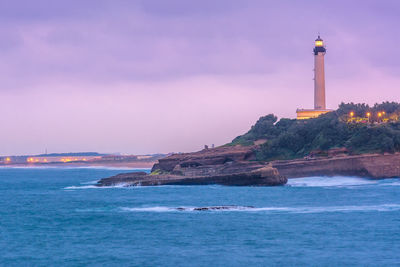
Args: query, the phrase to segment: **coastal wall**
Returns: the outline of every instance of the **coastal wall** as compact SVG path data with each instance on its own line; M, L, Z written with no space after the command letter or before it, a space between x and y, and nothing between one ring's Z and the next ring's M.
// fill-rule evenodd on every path
M381 178L385 178L400 177L400 153L393 154L369 154L353 156L347 156L316 159L307 159L284 161L275 161L271 164L278 170L280 174L288 178L293 178L315 176L335 176L339 175L364 177L380 179Z

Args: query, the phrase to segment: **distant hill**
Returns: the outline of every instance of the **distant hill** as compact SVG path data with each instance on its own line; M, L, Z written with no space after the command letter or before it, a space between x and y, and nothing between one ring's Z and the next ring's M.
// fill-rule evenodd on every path
M323 115L315 119L301 120L283 118L278 121L276 115L270 114L260 118L256 123L246 134L236 137L229 145L253 145L259 140L267 141L260 146L256 152L256 156L258 160L269 160L302 158L311 154L315 151L323 152L338 148L344 148L351 154L394 152L400 151L400 104L393 102L385 102L371 106L366 104L342 103L337 110Z

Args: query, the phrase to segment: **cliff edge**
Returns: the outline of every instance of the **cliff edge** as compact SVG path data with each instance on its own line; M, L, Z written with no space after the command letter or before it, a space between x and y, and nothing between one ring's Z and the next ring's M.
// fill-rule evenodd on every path
M192 153L175 154L159 160L153 167L151 174L141 173L131 173L121 174L108 178L103 179L98 182L97 186L113 186L117 185L130 186L178 185L200 185L215 184L237 186L269 186L284 185L287 181L286 177L280 175L277 169L270 164L266 164L254 161L249 161L254 155L254 147L248 147L237 146L233 147L223 147L211 149L207 149Z

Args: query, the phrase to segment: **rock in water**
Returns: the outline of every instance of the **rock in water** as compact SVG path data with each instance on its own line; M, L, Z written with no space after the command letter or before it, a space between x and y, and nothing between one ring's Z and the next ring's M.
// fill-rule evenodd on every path
M166 185L200 185L215 184L237 186L269 186L282 185L286 184L287 179L279 174L278 170L270 165L249 160L254 158L254 147L234 146L236 147L223 147L212 149L208 149L193 153L177 154L159 160L159 163L154 165L151 174L133 173L120 174L112 177L103 179L98 182L97 186L114 186L120 184L127 186L143 186Z
M167 185L202 185L215 184L237 186L273 186L286 184L287 179L279 174L277 170L269 165L261 167L257 165L257 169L247 170L251 167L246 164L247 168L243 169L232 164L226 168L222 166L213 166L214 173L210 174L210 169L206 175L196 175L194 170L191 171L191 175L177 175L169 174L149 175L145 175L133 173L120 174L109 178L102 179L98 182L97 186L113 186L123 184L126 186L144 186ZM231 171L227 170L228 167L234 169ZM199 170L199 173L204 173L204 170Z
M202 207L190 208L180 207L176 208L176 210L181 211L204 211L223 210L244 210L253 209L256 207L252 206L238 206L230 205L228 206L216 206Z

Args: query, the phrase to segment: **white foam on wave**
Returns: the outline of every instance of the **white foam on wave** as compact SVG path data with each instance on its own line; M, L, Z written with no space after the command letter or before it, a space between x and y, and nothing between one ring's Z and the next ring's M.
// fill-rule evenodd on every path
M146 207L134 207L136 208L123 207L119 208L120 211L127 212L195 212L199 213L208 212L255 212L278 213L290 213L294 214L307 213L319 213L342 212L364 212L379 211L381 212L396 211L400 210L400 204L383 204L381 205L362 205L358 206L354 205L346 206L333 206L311 207L264 207L256 208L258 207L235 206L228 206L225 208L219 209L215 209L215 207L169 207L162 206Z
M387 179L382 181L379 185L382 186L400 186L400 183L399 178L396 178L392 179Z
M120 209L121 211L136 212L178 212L176 211L183 212L191 212L195 211L196 212L208 210L206 211L234 211L245 210L254 209L254 207L240 206L216 206L194 207L185 206L175 207L170 207L156 206L154 207L140 207L136 208L122 207Z
M318 213L341 212L358 212L381 211L395 211L400 210L400 204L383 204L381 205L364 205L356 206L358 205L342 206L334 206L312 207L291 207L274 209L268 208L264 208L254 209L254 211L281 211L289 213Z
M287 186L298 187L346 187L376 184L379 182L374 180L356 177L351 177L337 176L335 177L318 177L296 178L288 179Z
M137 208L121 207L120 209L121 211L130 212L166 212L177 211L177 209L176 208L168 207L154 206L156 207L149 207Z
M83 182L79 183L85 185L89 185L98 184L96 183L100 180L92 180L94 181Z
M98 187L94 185L87 185L83 186L69 186L62 189L69 190L84 189L93 189L104 188L102 187Z
M104 187L100 186L97 186L92 184L81 186L69 186L62 189L68 190L85 189L104 189L121 188L131 188L126 185L128 184L122 183L111 186Z

